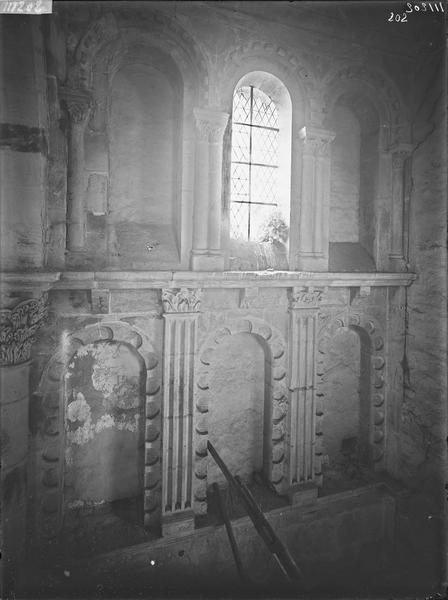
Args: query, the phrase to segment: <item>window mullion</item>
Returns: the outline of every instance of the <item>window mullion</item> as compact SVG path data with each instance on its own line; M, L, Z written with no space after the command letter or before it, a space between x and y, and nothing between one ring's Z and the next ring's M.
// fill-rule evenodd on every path
M250 109L249 144L249 194L248 217L248 241L250 241L250 230L251 212L252 190L251 180L252 178L252 137L253 111L253 86L250 86Z

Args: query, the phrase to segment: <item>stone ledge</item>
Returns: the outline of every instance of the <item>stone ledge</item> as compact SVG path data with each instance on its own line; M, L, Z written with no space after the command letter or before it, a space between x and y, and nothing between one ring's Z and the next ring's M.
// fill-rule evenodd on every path
M385 287L408 286L418 277L413 273L385 272L347 273L292 271L234 271L212 272L172 271L67 271L63 272L5 272L0 275L1 286L20 289L42 287L49 289L147 289L188 287L215 288L272 287L283 288L299 286L340 287Z

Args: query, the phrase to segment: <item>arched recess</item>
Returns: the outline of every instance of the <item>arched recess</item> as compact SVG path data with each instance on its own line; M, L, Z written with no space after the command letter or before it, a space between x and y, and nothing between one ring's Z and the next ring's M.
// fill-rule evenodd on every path
M86 193L87 201L87 248L91 261L100 269L106 265L112 268L182 268L188 264L191 241L191 213L193 205L192 178L194 174L194 133L193 108L207 99L208 79L206 63L201 51L190 35L172 20L150 9L140 10L138 18L133 9L115 14L113 10L91 26L79 43L75 55L79 64L70 71L69 80L75 86L89 90L93 98L93 106L85 134L85 165L88 176ZM150 149L157 150L159 144L167 146L167 139L157 129L172 104L170 127L174 138L170 146L170 161L164 158L161 170L157 166L157 151L155 161L148 158L144 169L140 169L144 180L152 173L154 181L142 182L138 211L126 211L132 217L121 222L110 201L117 177L109 158L109 126L111 86L116 74L134 69L133 83L129 91L141 88L136 98L141 110L131 109L128 119L138 121L138 112L146 116L146 125L152 120L151 135L137 135L137 139L145 138ZM161 96L164 86L166 100L158 103L158 112L154 113L147 91L153 90L152 98ZM139 211L145 213L150 222L139 235L128 231L143 222ZM150 194L155 182L170 199L159 201L160 193ZM122 190L116 188L116 194L122 194ZM127 129L122 121L121 131ZM137 132L141 129L134 123Z
M326 117L324 125L337 133L332 145L332 180L331 184L332 222L333 228L330 239L330 271L362 271L383 270L388 264L388 249L390 245L390 226L393 210L390 199L392 195L392 150L395 145L409 141L410 132L408 110L396 85L383 72L358 65L349 65L332 69L322 81ZM355 203L357 207L357 219L350 221L350 211L354 217ZM353 207L349 207L351 195ZM360 132L357 138L356 129Z
M377 250L377 229L376 224L379 210L377 199L379 192L378 178L380 173L381 123L377 109L363 92L352 91L340 95L327 118L328 127L337 134L332 143L332 154L330 184L330 195L329 268L333 271L375 271Z
M288 125L285 146L290 144L290 180L289 184L290 206L290 219L289 256L293 256L297 249L298 238L299 188L301 167L300 148L300 130L304 127L309 109L309 92L313 85L313 78L309 66L302 64L294 55L288 55L284 49L270 44L253 43L253 44L232 50L224 68L219 74L219 78L210 82L210 96L221 109L232 115L233 94L242 82L260 84L262 91L265 85L267 94L274 92L281 104L289 105L287 112ZM224 135L223 168L223 222L222 237L227 263L233 269L262 269L267 267L263 262L258 267L256 259L250 256L243 260L240 258L231 264L230 232L229 227L231 163L231 118Z
M125 345L132 352L137 354L142 364L145 389L144 410L144 450L142 479L144 490L144 525L156 530L160 525L160 448L161 371L158 357L154 351L152 344L144 333L122 321L104 321L71 333L64 332L59 350L48 363L42 375L36 395L41 397L44 414L43 429L39 438L36 471L36 484L37 506L35 517L35 529L38 540L56 540L61 531L63 514L64 472L66 437L66 416L65 379L69 365L76 353L90 345L101 343L116 343Z
M385 469L386 415L385 362L384 351L384 337L377 321L369 316L360 316L356 314L333 317L326 315L321 316L322 323L318 336L317 376L316 389L316 448L315 452L316 466L316 471L319 475L322 483L322 460L324 452L325 442L323 435L323 419L325 414L326 398L325 367L331 341L338 332L343 330L354 332L358 336L360 349L359 403L358 450L357 459L368 467L378 471Z
M243 334L254 336L263 348L265 355L265 396L263 438L263 471L278 492L282 492L285 478L286 434L288 403L288 394L286 382L286 344L279 332L262 320L252 317L230 321L208 336L198 354L196 386L195 392L194 439L195 462L194 467L194 512L199 515L207 513L207 471L209 458L207 448L209 429L208 419L210 396L210 368L215 350L228 336Z
M334 106L342 95L361 93L373 104L379 116L382 133L380 142L381 148L386 149L393 144L410 141L410 131L409 110L396 84L383 72L357 64L344 64L343 66L337 65L326 74L321 83L324 93L325 114L330 115Z

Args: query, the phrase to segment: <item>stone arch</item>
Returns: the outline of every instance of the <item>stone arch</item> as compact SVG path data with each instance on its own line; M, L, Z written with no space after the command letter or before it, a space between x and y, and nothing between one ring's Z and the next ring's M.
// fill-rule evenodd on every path
M335 105L341 96L360 95L368 99L375 108L379 118L381 126L386 130L383 134L382 145L384 150L394 143L409 141L410 131L409 125L408 110L401 93L394 82L383 72L357 64L348 65L344 64L328 72L321 82L324 92L324 98L325 114L330 115Z
M167 17L146 9L142 11L132 11L133 18L125 11L115 18L114 11L99 20L97 28L93 25L79 43L78 50L86 45L84 38L88 40L87 58L82 62L79 73L71 78L88 89L92 96L93 104L85 134L85 152L92 192L92 201L100 203L108 215L109 225L104 260L112 261L116 265L124 260L123 269L126 265L126 252L122 253L123 258L119 261L120 252L113 212L109 205L111 176L109 157L111 143L109 110L111 86L115 75L123 66L144 65L140 68L160 66L159 71L174 91L168 95L172 103L172 140L167 146L171 146L170 161L166 161L167 169L171 169L170 177L164 177L173 187L165 193L172 198L171 207L166 209L172 235L169 244L172 263L180 262L186 264L189 259L190 208L193 203L193 193L184 181L190 177L192 149L195 132L193 113L194 107L207 101L208 87L207 64L202 52L189 34ZM102 183L103 197L97 192L98 182ZM143 249L143 258L149 258Z
M71 333L64 332L59 349L49 362L43 372L35 395L41 396L44 415L44 423L37 460L37 471L39 478L36 489L39 503L36 518L36 532L39 537L50 540L56 538L62 526L63 508L62 504L63 490L65 434L64 419L65 404L63 391L65 374L68 365L75 353L84 346L97 342L117 342L125 344L134 349L144 363L146 384L144 437L145 441L144 472L144 527L158 527L160 520L160 483L161 425L160 421L161 403L161 367L159 359L149 339L142 331L122 321L102 321Z
M113 9L92 24L78 42L74 54L73 66L69 71L68 80L71 85L88 89L92 87L95 64L102 61L102 56L106 48L112 66L131 39L135 44L139 38L146 38L146 42L151 44L168 53L178 65L180 70L183 74L185 82L191 81L201 90L205 100L208 80L207 64L202 51L189 33L167 16L153 10L140 12L132 9L129 23L129 15L121 12L119 16L119 25ZM137 28L143 25L151 30L146 34Z
M195 406L194 427L195 431L194 448L195 455L194 470L194 509L196 514L204 514L207 510L206 495L207 489L207 465L208 417L210 378L210 372L209 367L213 358L213 353L220 343L228 336L243 333L255 336L269 352L265 360L270 360L270 379L269 383L270 417L269 428L270 432L269 463L266 467L269 479L279 493L283 489L286 448L286 437L288 402L288 396L286 370L286 344L281 334L263 320L249 316L242 319L236 319L229 321L209 335L201 347L198 356L195 395Z
M384 354L384 335L378 321L367 315L361 316L356 314L329 316L328 314L319 316L323 322L319 330L318 339L316 394L316 445L315 454L316 474L322 483L322 462L323 446L322 419L324 415L324 362L330 340L340 328L350 329L358 334L361 344L361 350L370 353L370 379L368 383L369 391L367 401L368 418L369 422L367 443L369 447L370 460L376 470L382 470L385 466L386 410L385 368L386 366Z
M314 88L315 82L311 68L302 59L298 60L296 56L287 52L284 48L271 43L254 42L232 50L222 72L219 72L219 79L210 83L210 97L213 102L227 112L231 112L233 93L236 85L248 72L263 71L271 74L280 80L286 88L291 98L292 104L293 126L299 129L305 124L306 115L309 111L309 102L310 90Z

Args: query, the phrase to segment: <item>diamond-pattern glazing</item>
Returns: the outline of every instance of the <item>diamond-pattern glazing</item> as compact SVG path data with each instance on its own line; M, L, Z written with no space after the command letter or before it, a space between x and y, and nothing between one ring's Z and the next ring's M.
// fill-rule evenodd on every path
M274 102L262 91L250 86L246 86L237 90L234 95L233 104L231 186L230 225L231 238L245 240L255 240L259 236L260 228L277 203L278 129L278 111Z

